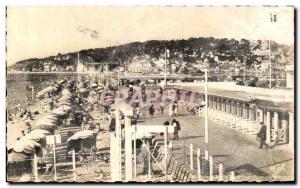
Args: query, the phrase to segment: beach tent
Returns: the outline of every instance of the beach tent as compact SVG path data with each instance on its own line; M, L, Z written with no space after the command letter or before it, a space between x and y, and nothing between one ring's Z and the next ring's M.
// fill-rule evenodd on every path
M92 152L91 151L91 150L96 148L96 134L94 131L90 130L83 130L76 133L67 140L68 144L68 148L74 148L76 153L80 151L86 153Z

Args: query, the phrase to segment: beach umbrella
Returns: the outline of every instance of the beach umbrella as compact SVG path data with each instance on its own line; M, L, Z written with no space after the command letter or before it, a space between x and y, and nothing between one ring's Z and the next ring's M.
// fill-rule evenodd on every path
M23 139L21 139L18 141L12 146L13 150L13 151L21 153L22 152L27 153L29 154L34 152L36 147L41 147L41 145L37 142L33 140Z
M49 92L51 92L55 90L56 90L56 88L52 86L49 86L45 88L37 93L37 98L43 98L44 96L45 95Z
M63 106L61 106L57 108L52 111L53 114L60 116L64 116L68 111L69 110L65 110Z
M92 83L91 87L94 88L98 87L98 84L96 83Z
M114 97L112 96L108 95L104 97L104 100L111 99Z
M112 104L108 101L104 100L100 102L100 105L103 106L110 106Z
M155 81L151 79L150 79L146 81L149 83L152 84L156 83L155 82Z
M69 101L60 101L58 104L60 105L71 106L71 102Z
M50 135L50 132L49 132L45 130L40 129L36 129L27 134L19 140L23 141L21 140L25 141L24 140L26 141L27 140L32 140L37 141L42 140L46 138L46 135Z
M97 91L102 90L105 88L102 86L98 86L96 89Z
M69 112L72 108L70 105L63 105L62 107L64 110L65 111Z
M71 95L71 93L68 89L64 89L63 91L62 89L62 95Z
M32 126L32 129L39 129L50 130L54 130L52 129L56 128L57 125L55 123L51 123L45 122L47 123L40 124L36 124Z
M32 128L35 129L44 129L48 130L52 129L57 126L56 125L58 120L58 116L53 114L48 114L50 115L47 115L39 119L34 123Z
M59 100L59 102L68 101L70 101L72 97L72 96L67 95L63 95Z
M67 140L68 142L73 140L84 139L92 137L95 135L95 132L91 130L83 130L81 131L80 131L76 133Z
M64 79L62 80L61 80L57 83L62 84L66 82L66 80Z
M82 88L78 91L81 93L85 93L89 92L89 90L85 88Z
M32 128L33 130L37 129L52 130L57 126L57 120L59 119L50 119L46 118L42 118L38 120L32 125Z

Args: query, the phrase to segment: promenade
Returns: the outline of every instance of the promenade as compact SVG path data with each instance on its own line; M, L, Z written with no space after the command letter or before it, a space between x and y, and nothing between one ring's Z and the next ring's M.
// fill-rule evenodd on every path
M272 149L259 149L259 143L256 141L255 136L251 136L228 127L223 126L209 120L209 138L208 149L209 155L212 155L216 164L221 163L224 165L224 170L229 171L234 170L238 175L255 176L260 176L263 180L267 181L271 179L282 180L288 180L293 178L293 162L294 164L293 153L282 146L279 146ZM174 146L174 153L176 158L183 161L184 160L183 155L176 155L177 150L182 150L184 145L194 144L194 149L200 148L200 149L203 156L205 150L204 135L204 118L196 116L192 116L183 110L179 110L179 117L175 117L181 123L181 130L179 133L179 141L171 141ZM165 114L162 116L158 114L151 119L149 117L148 112L145 112L147 118L140 124L161 124L168 119L171 122L174 117L170 117ZM173 135L170 135L171 140Z

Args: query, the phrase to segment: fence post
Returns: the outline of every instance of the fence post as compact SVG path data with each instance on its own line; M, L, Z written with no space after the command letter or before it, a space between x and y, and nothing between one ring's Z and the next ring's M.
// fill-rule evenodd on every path
M73 181L76 181L76 165L75 161L76 163L75 158L75 151L73 148L72 152L72 156L73 170Z
M198 148L197 151L197 168L198 176L198 180L201 181L201 169L200 156L201 158L200 152L200 148Z
M185 163L188 164L188 160L187 151L187 147L185 143L185 140L184 142L184 146L183 144L184 148L184 153Z
M151 157L149 143L147 143L148 153L148 178L151 178ZM167 170L166 171L167 173Z
M190 144L190 168L192 171L193 167L193 144Z
M137 176L137 161L136 156L137 158L136 151L136 128L135 124L133 128L134 130L134 150L133 148L134 152L134 178L138 177Z
M34 153L34 169L35 181L38 182L38 162L36 153Z
M212 181L213 181L213 159L211 155L209 158L209 175L210 173L209 177L210 175L209 180Z
M32 97L32 101L36 100L35 99L34 86L32 84L31 91Z
M234 182L235 180L235 175L234 171L231 171L230 176L230 181Z
M56 138L57 137L53 136L54 140L53 147L53 151L54 165L54 180L57 181L57 176L56 161L56 145L55 147L56 143Z
M223 165L221 164L219 164L219 181L223 181Z
M165 167L165 179L167 182L167 165L168 151L168 145L167 147L168 139L168 128L166 125L164 133L164 138L165 144L164 142L165 146L164 148L165 152L165 161L164 159Z

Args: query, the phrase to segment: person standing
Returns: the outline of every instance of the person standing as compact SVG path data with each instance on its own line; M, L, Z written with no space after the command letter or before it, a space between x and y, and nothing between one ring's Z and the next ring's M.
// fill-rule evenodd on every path
M164 103L162 102L160 103L160 107L161 115L165 114L164 113Z
M174 116L177 116L178 110L178 104L176 100L173 105L173 110Z
M179 137L178 133L181 129L179 121L178 121L175 119L173 119L172 122L172 126L174 126L173 140L178 140L179 138Z
M154 105L151 101L149 109L149 113L151 117L152 118L153 118L155 110L154 107Z
M259 138L260 145L260 149L263 149L263 146L266 146L266 149L268 149L268 146L266 142L266 136L267 130L265 129L267 129L263 122L259 123L261 124L261 128L258 134L257 135L258 139Z
M143 161L143 169L142 173L143 175L147 175L149 171L149 167L150 168L150 172L152 172L151 155L150 157L149 150L150 152L149 147L150 149L149 144L149 140L146 145L144 142L141 149L141 153ZM149 165L149 161L150 159L150 163Z
M172 117L173 115L173 104L171 103L169 103L169 116Z
M49 103L50 110L53 110L54 108L54 99L52 97Z

